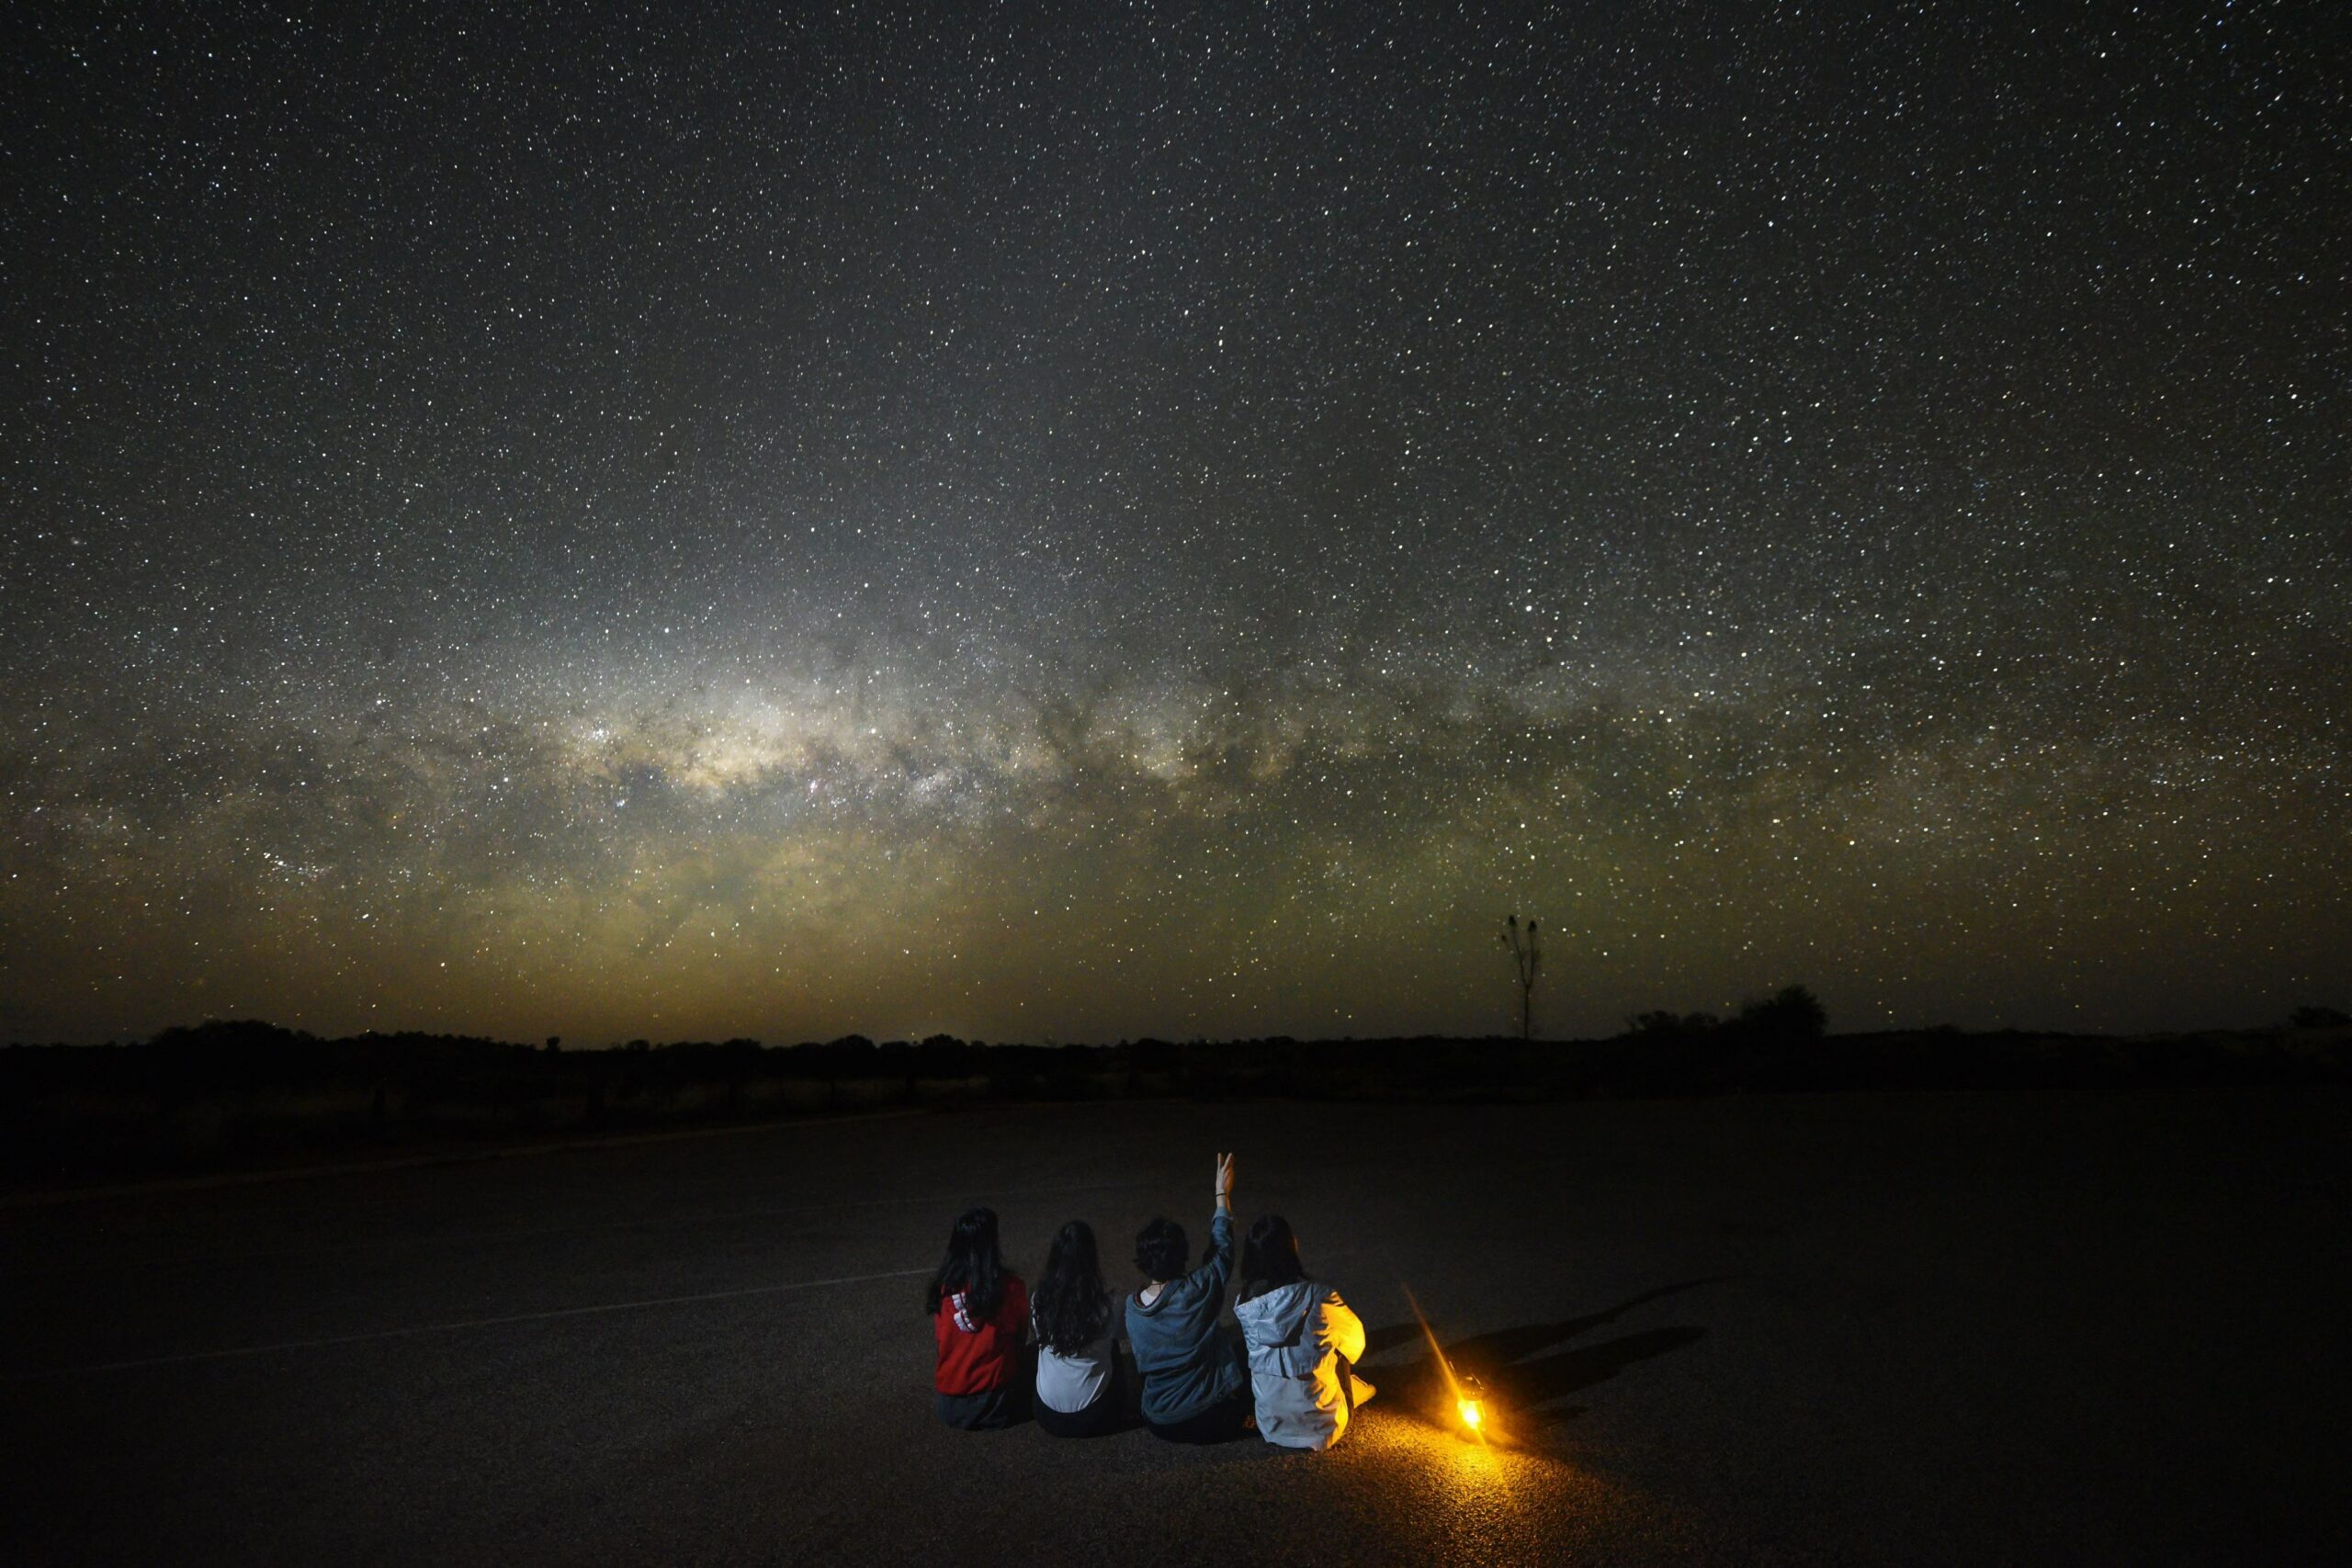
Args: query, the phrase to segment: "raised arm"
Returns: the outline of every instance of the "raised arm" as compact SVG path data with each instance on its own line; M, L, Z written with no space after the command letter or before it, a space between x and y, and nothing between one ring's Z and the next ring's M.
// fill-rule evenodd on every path
M1233 1234L1230 1201L1234 1175L1234 1156L1228 1152L1217 1154L1215 1179L1215 1208L1210 1225L1210 1245L1197 1275L1207 1275L1210 1287L1222 1291L1233 1272Z

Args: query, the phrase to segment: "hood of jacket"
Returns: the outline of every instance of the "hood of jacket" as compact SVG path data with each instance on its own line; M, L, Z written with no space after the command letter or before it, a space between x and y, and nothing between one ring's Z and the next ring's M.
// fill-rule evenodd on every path
M1300 1347L1315 1349L1306 1327L1309 1315L1322 1297L1323 1288L1313 1280L1299 1280L1276 1288L1236 1304L1235 1313L1251 1347Z

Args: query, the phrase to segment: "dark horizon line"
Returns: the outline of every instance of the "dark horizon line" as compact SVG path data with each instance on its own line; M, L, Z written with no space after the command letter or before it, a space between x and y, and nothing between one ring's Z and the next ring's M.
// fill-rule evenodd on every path
M1734 1039L1746 1032L1736 1014L1697 1028L1653 1032L1632 1026L1606 1034L1522 1037L1512 1032L1203 1036L1130 1035L1105 1040L999 1040L939 1033L918 1037L874 1037L860 1033L775 1043L748 1035L655 1040L644 1036L582 1045L558 1034L535 1043L493 1035L426 1029L372 1029L330 1035L258 1017L207 1018L194 1024L173 1024L142 1037L96 1041L12 1040L0 1043L0 1050L114 1050L157 1046L176 1036L198 1036L215 1030L266 1032L324 1044L379 1040L436 1040L536 1052L599 1053L730 1047L778 1051L829 1047L916 1048L923 1046L1037 1050L1113 1050L1148 1044L1228 1046L1309 1043L1394 1044L1403 1043L1559 1045L1596 1044L1637 1038L1646 1032L1688 1041L1719 1030ZM1948 1023L1903 1027L1826 1031L1813 1039L1855 1041L1915 1036L1937 1038L2030 1038L2130 1042L2267 1035L2346 1026L2331 1021L2305 1022L2290 1018L2267 1023L2170 1030L2120 1031L2018 1027L1966 1028ZM2333 1009L2305 1009L2330 1014Z

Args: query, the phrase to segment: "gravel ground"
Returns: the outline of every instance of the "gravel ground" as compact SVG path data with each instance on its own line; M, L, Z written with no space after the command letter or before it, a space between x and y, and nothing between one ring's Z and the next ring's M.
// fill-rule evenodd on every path
M2287 1562L2352 1556L2345 1313L2352 1096L2266 1091L2188 1095L1858 1095L1465 1108L1152 1104L992 1109L820 1123L469 1163L30 1204L0 1213L0 1562L209 1562L1051 1561L1115 1553L1122 1562ZM1240 1151L1238 1210L1289 1214L1309 1261L1374 1326L1375 1400L1335 1452L1174 1449L1138 1432L1068 1444L1033 1428L966 1436L934 1425L920 1285L960 1204L994 1202L1016 1268L1030 1278L1062 1219L1092 1219L1121 1287L1128 1235L1159 1212L1204 1235L1212 1151ZM1407 1286L1459 1365L1481 1370L1501 1406L1498 1442L1482 1447L1446 1422Z

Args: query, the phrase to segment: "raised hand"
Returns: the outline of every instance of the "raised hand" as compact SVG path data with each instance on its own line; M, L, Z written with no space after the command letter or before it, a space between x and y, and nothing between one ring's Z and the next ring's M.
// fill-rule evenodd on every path
M1235 1156L1232 1153L1221 1152L1216 1155L1215 1179L1215 1196L1220 1204L1229 1203L1234 1179Z

